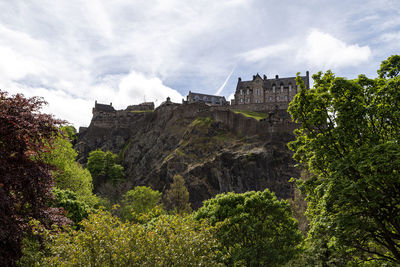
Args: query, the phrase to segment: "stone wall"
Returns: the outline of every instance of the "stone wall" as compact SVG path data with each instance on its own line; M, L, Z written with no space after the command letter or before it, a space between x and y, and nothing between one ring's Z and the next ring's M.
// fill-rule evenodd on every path
M247 110L260 112L264 112L268 113L277 110L287 110L288 106L288 103L282 102L275 102L271 103L257 103L243 104L231 105L230 107L231 109L242 110Z

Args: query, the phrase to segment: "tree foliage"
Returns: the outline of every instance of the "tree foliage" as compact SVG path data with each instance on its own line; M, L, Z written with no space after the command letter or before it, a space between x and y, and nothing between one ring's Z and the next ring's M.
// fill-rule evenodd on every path
M125 175L123 167L117 163L118 161L118 156L109 151L105 152L101 150L96 150L89 153L88 161L87 163L87 167L92 176L95 189L95 191L98 187L100 185L107 182L115 183L123 181Z
M53 149L43 155L46 162L56 167L57 169L53 171L53 174L55 182L55 186L60 189L66 190L70 190L76 193L79 200L84 202L91 206L95 205L98 200L92 193L93 190L92 177L89 171L81 166L76 160L77 154L74 148L72 147L71 138L74 138L74 128L71 126L61 128L62 132L58 136L53 143Z
M46 225L57 220L62 220L62 217L58 217L56 211L48 208L47 204L51 196L52 177L50 172L51 166L43 161L42 156L43 152L47 151L58 131L57 126L64 122L54 119L49 115L40 113L40 108L47 103L38 97L26 98L20 94L9 96L6 92L0 91L0 245L0 261L5 265L14 265L21 254L20 243L24 229L28 228L27 222L31 218L35 218L41 221Z
M242 194L234 193L221 194L212 199L205 201L203 206L198 211L196 215L197 219L208 218L212 225L218 225L218 229L216 234L221 244L221 250L228 254L226 263L232 266L236 264L243 264L247 266L280 266L286 263L299 252L299 245L302 239L302 235L298 229L296 220L291 217L291 212L289 204L283 200L279 201L274 194L267 190L260 192L251 191Z
M52 202L52 206L60 208L63 208L65 212L65 216L72 220L75 224L76 227L85 217L86 219L91 211L91 208L83 202L78 200L76 193L69 190L63 190L55 188L53 191L54 199Z
M158 191L152 190L151 188L143 186L138 186L131 190L127 191L123 196L122 205L122 217L126 220L132 221L134 214L147 213L160 203L161 197L162 194Z
M170 186L170 189L166 190L164 197L164 203L167 209L179 214L188 213L192 211L189 200L189 193L185 185L184 178L180 175L175 175L173 178L173 182Z
M399 56L392 56L382 63L379 73L380 77L376 79L369 79L362 74L355 81L337 77L330 71L313 75L314 87L307 91L300 78L296 79L302 88L290 105L289 111L296 122L300 123L300 128L295 132L298 139L290 144L290 148L295 152L294 158L313 175L308 181L299 180L300 187L307 196L311 230L308 239L324 249L319 258L320 262L332 262L332 256L341 251L341 257L351 258L358 261L370 261L375 259L400 263L400 143L400 93Z
M43 259L40 265L45 266L51 265L77 266L218 266L216 259L217 251L215 250L217 242L213 235L214 228L208 226L205 222L201 223L189 218L185 218L178 216L162 216L149 225L124 223L107 212L99 211L98 213L89 215L88 219L82 222L83 231L70 230L54 235L47 233L48 247L50 251L49 256Z

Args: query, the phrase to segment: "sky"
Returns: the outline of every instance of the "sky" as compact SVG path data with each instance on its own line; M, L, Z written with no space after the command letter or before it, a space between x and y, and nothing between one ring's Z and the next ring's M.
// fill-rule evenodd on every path
M394 54L400 54L400 0L350 0L344 1L306 0L157 0L116 0L112 1L92 0L12 0L0 0L0 89L11 94L22 93L27 97L42 96L48 103L43 112L54 114L56 118L64 119L76 127L89 125L95 100L101 103L111 103L117 109L124 109L129 105L152 101L158 106L169 96L172 101L180 103L189 91L202 93L224 95L229 101L232 97L239 77L248 81L257 73L271 77L294 77L298 71L304 75L307 70L312 74L330 69L338 76L356 78L360 73L374 78L381 61Z

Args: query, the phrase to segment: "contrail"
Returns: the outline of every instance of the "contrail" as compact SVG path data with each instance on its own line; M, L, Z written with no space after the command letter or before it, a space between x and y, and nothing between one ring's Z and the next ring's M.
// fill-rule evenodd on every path
M221 86L216 92L215 94L218 95L220 94L226 85L228 81L233 73L236 67L236 64L232 69L230 73L227 77L224 82Z

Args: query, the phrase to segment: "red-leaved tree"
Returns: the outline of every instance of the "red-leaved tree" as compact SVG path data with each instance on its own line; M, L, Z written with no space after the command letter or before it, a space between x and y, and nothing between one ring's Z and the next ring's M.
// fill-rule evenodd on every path
M51 197L52 177L50 171L52 167L42 161L41 155L48 150L52 139L57 135L58 127L63 121L53 119L51 115L38 112L46 102L41 98L36 97L26 98L20 94L10 96L5 92L0 90L0 264L4 266L14 266L15 262L21 255L20 243L24 232L28 230L28 221L33 218L39 220L45 225L49 225L54 222L62 222L63 218L57 210L49 208L47 204Z

